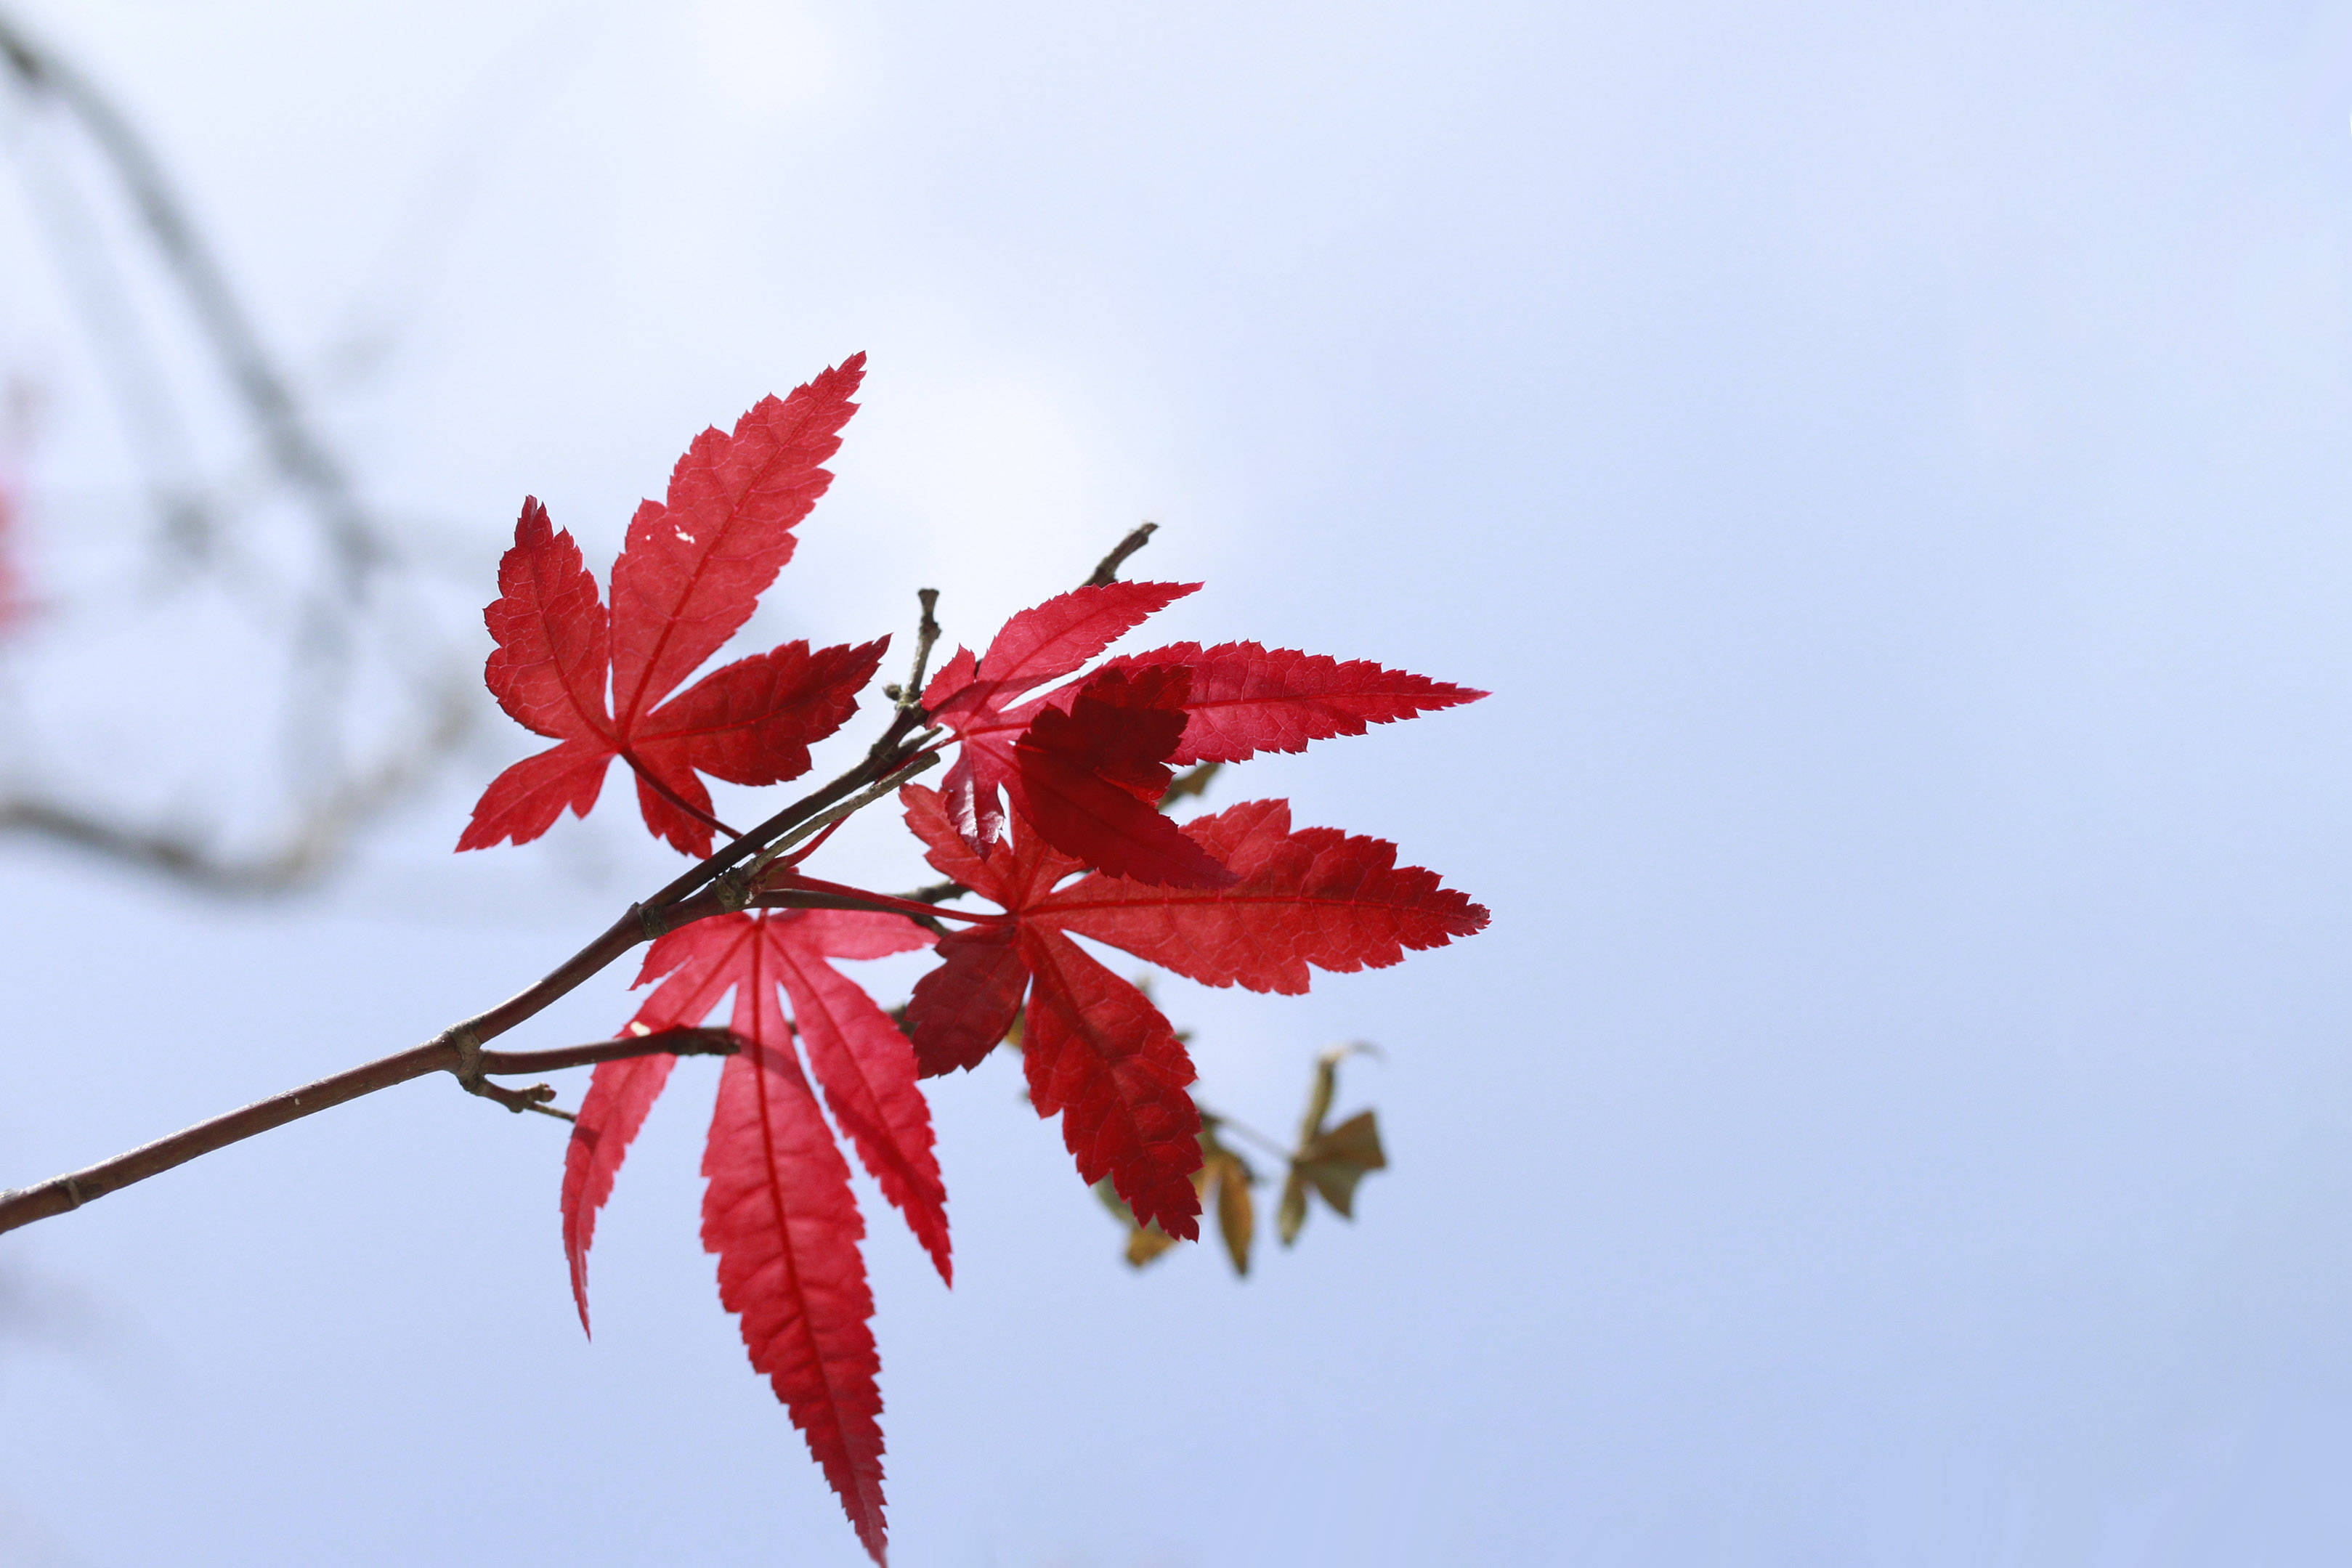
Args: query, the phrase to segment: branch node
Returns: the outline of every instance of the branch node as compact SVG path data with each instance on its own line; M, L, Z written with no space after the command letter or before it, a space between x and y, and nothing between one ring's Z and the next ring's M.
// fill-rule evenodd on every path
M474 1030L459 1024L445 1030L439 1042L455 1050L457 1058L457 1064L450 1070L467 1092L483 1093L482 1042Z

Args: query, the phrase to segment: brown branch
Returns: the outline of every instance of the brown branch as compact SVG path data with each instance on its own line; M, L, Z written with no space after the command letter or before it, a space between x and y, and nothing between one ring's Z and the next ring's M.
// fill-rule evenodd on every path
M100 1197L205 1155L308 1115L436 1071L456 1069L457 1047L442 1039L254 1103L76 1172L0 1195L0 1232L69 1211Z
M576 1046L530 1051L483 1051L480 1057L484 1072L506 1076L521 1076L655 1054L721 1056L736 1054L743 1042L731 1030L718 1028L677 1028L601 1040Z
M889 685L884 688L885 695L903 708L918 708L924 685L928 661L941 630L934 616L940 591L927 588L917 591L921 611L918 629L917 646L909 679L904 686Z
M719 881L740 862L756 853L779 836L908 763L921 748L921 741L908 742L908 736L923 725L920 708L899 708L884 735L876 741L863 762L820 789L789 806L717 852L645 902L647 909L677 904Z
M1158 527L1156 523L1146 521L1124 537L1099 563L1081 586L1100 587L1115 582L1120 566L1146 544Z
M481 1073L524 1074L656 1054L684 1055L731 1055L740 1049L743 1040L730 1030L720 1029L681 1028L646 1032L641 1033L583 1046L530 1052L475 1052L470 1074L463 1066L457 1074L461 1086L515 1113L533 1112L570 1122L577 1119L574 1113L556 1109L550 1104L557 1093L552 1085L541 1082L520 1090L488 1082Z
M743 867L738 875L744 884L754 885L763 871L786 851L896 790L904 784L938 763L937 752L914 754L908 762L891 771L856 795L805 821L778 837Z
M433 1041L246 1106L99 1164L37 1185L0 1194L0 1232L60 1214L204 1155L360 1097L440 1071L458 1071L460 1049L450 1030ZM483 1071L519 1074L653 1055L731 1055L740 1044L730 1030L687 1028L551 1051L478 1053ZM501 1090L495 1097L516 1110L534 1108L505 1098L530 1099L531 1091Z
M432 1072L449 1071L465 1088L518 1110L544 1108L532 1092L484 1084L493 1060L516 1057L483 1051L482 1044L528 1020L640 944L694 921L742 906L741 892L720 882L730 869L773 838L907 765L920 748L906 737L920 720L919 710L900 709L861 763L708 858L646 901L634 905L605 931L535 984L417 1047L217 1117L67 1176L0 1194L0 1232L72 1210L93 1199L301 1117ZM802 894L808 905L861 908L876 906L824 894Z

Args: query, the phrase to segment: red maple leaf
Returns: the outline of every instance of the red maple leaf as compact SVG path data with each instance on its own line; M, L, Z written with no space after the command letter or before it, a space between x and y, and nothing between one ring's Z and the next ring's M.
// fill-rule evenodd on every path
M1407 949L1437 946L1483 928L1488 913L1421 868L1396 866L1394 845L1328 829L1291 830L1286 801L1249 802L1185 824L1181 834L1234 875L1223 888L1173 888L1097 873L1061 886L1083 864L1025 831L1012 840L1010 852L982 859L963 839L941 794L913 785L900 792L908 821L937 869L1002 905L1008 920L951 934L936 944L943 963L916 986L906 1019L925 1076L976 1065L1023 1016L1023 1051L1032 1098L1042 1116L1063 1113L1065 1140L1089 1184L1107 1175L1139 1221L1188 1239L1196 1236L1199 1116L1187 1092L1193 1067L1171 1029L1145 996L1078 948L1069 934L1095 937L1207 984L1292 993L1306 990L1308 965L1339 972L1396 964Z
M1422 867L1397 866L1394 844L1328 828L1292 828L1286 800L1247 801L1184 823L1183 832L1236 873L1234 886L1213 892L1158 887L1098 873L1037 897L1024 915L1115 946L1204 984L1286 994L1307 990L1310 967L1342 973L1396 965L1408 951L1440 946L1485 928L1489 913Z
M701 1232L706 1249L718 1254L720 1301L738 1316L751 1362L770 1381L835 1492L862 1543L878 1565L886 1560L878 1357L869 1323L874 1306L858 1248L865 1230L848 1183L848 1171L793 1056L761 1045L726 1060L702 1168L708 1179Z
M1041 708L1013 745L1015 767L1008 789L1022 817L1056 849L1085 863L1151 883L1198 888L1228 885L1234 874L1183 835L1158 807L1173 778L1166 761L1187 727L1182 705L1191 673L1176 667L1103 671L1079 685L1066 709Z
M1265 751L1299 752L1314 740L1363 734L1370 724L1394 722L1481 698L1487 693L1360 661L1344 661L1245 642L1210 646L1183 643L1107 660L1097 672L1174 665L1192 672L1181 706L1189 721L1169 761L1181 766L1210 761L1234 763ZM1065 706L1070 695L1057 692L1048 700Z
M941 787L959 831L985 856L1005 826L1004 793L1051 845L1102 870L1161 885L1214 887L1227 882L1226 870L1182 838L1151 806L1167 779L1164 764L1242 760L1260 750L1298 751L1310 742L1479 698L1486 694L1360 661L1346 662L1252 643L1181 643L1107 660L1091 676L1024 701L1036 687L1073 673L1135 625L1199 585L1118 582L1064 593L1011 619L980 659L960 647L924 690L924 707L961 743ZM1149 721L1150 711L1181 716L1173 728ZM1120 671L1130 678L1123 687L1107 680Z
M1200 584L1115 582L1066 592L1010 618L979 659L961 646L927 685L921 700L933 721L951 728L961 743L957 759L943 779L943 788L960 832L984 855L1006 830L1003 790L1020 796L1025 783L1015 744L1035 716L1034 704L1013 723L1006 713L1025 693L1076 671L1135 625L1179 598L1196 591ZM1184 852L1137 816L1123 824L1146 835L1141 847L1182 857ZM1028 817L1052 842L1065 816L1051 799ZM1192 874L1216 880L1215 869L1194 866Z
M714 915L661 937L649 951L637 984L662 979L628 1026L635 1033L698 1024L732 991L730 1027L748 1045L726 1062L705 1156L704 1244L719 1256L722 1302L738 1314L754 1367L769 1376L868 1549L880 1561L883 1535L877 1362L868 1322L872 1308L857 1243L864 1234L843 1162L800 1067L796 1033L829 1109L890 1202L900 1209L945 1280L952 1277L943 1189L912 1049L886 1013L827 961L912 950L930 940L919 927L894 914L821 910ZM584 1269L597 1212L676 1058L663 1055L599 1064L583 1099L567 1154L562 1202L565 1247L583 1328L588 1325ZM780 990L793 1008L789 1023L777 1004Z
M916 1084L915 1059L905 1037L863 989L831 967L830 958L866 959L922 947L932 938L903 916L883 913L814 910L715 915L660 937L649 950L635 985L662 981L622 1032L640 1035L697 1025L734 992L733 1030L790 1055L794 1023L829 1105L891 1203L900 1207L946 1281L952 1279L943 1198L926 1104ZM618 1168L677 1059L666 1053L603 1063L595 1067L567 1153L562 1197L565 1247L583 1328L587 1327L585 1262L597 1213L609 1197ZM777 1011L772 992L780 987L792 1004L792 1023Z
M662 701L741 627L795 547L793 531L832 480L821 464L835 452L864 366L861 353L782 399L764 398L729 434L708 428L676 465L665 503L641 504L613 570L609 615L569 533L554 531L544 507L528 498L499 570L500 596L484 613L497 645L485 666L488 687L510 717L558 744L504 770L484 792L457 846L461 851L540 837L567 806L583 817L596 801L611 759L618 756L636 773L640 807L649 829L690 856L708 856L717 821L700 774L748 786L783 782L808 770L810 747L849 718L888 641L814 651L799 641L724 665L667 702Z

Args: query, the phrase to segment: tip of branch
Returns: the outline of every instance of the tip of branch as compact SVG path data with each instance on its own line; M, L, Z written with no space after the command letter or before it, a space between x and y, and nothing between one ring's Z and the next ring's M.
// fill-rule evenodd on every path
M1149 541L1158 526L1155 522L1145 521L1121 539L1097 565L1082 586L1097 587L1107 586L1115 581L1120 566Z

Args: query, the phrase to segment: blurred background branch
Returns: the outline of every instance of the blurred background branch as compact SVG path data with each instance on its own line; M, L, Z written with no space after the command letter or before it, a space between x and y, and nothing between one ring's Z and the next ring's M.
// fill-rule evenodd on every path
M0 829L69 845L208 892L256 895L302 887L336 862L359 830L420 790L468 731L471 662L436 630L458 623L434 598L421 566L371 505L325 421L275 354L154 147L125 110L72 62L0 7L0 52L13 99L8 152L25 184L28 211L60 277L143 482L144 502L119 504L145 517L133 589L101 583L38 591L7 630L16 643L171 631L157 603L201 593L244 623L237 668L219 672L201 721L244 765L182 779L174 800L125 799L80 758L71 714L59 743L15 700L0 710L7 756L0 781ZM21 455L0 478L11 517L37 527L58 518L26 480ZM233 410L227 461L204 459L194 434L215 403ZM164 342L176 334L198 344L204 374L177 374ZM254 699L274 688L273 736L236 734L270 705ZM16 399L13 447L30 448L30 397ZM108 530L94 519L68 531L84 545ZM133 281L144 275L166 285L142 298ZM148 662L175 656L163 643L143 653ZM257 754L271 758L257 779L248 769Z

